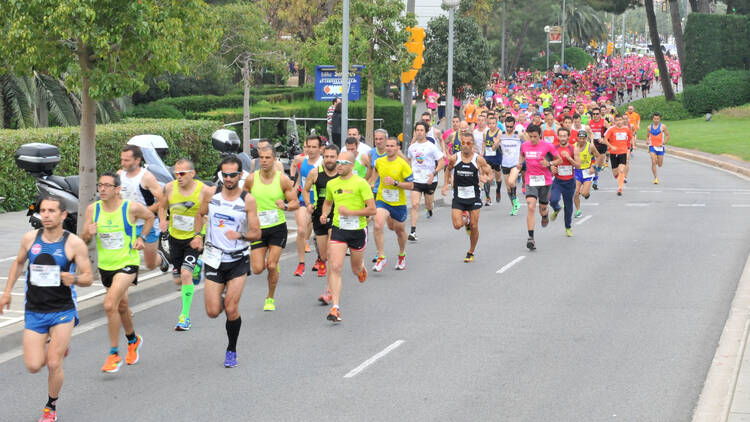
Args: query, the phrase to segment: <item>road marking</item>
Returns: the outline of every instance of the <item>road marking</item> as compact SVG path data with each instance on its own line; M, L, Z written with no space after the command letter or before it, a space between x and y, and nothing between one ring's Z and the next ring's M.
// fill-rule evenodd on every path
M404 343L404 340L398 340L386 348L347 373L343 378L351 378L355 376L374 363L378 360L386 355Z
M580 220L575 223L576 225L580 225L587 221L588 220L592 217L592 215L589 215L585 216Z
M584 202L581 204L585 204L587 206L598 206L601 204L597 203L588 203Z
M639 207L643 207L651 205L648 203L627 203L624 205L628 206Z
M13 257L0 258L0 262L4 262L9 261L16 259L16 256L11 256Z
M638 192L643 193L662 193L662 191L660 190L641 190Z
M704 207L707 205L703 203L684 204L680 204L682 203L676 205L679 207Z
M516 258L509 263L504 266L497 271L496 270L496 274L502 274L516 264L521 261L526 257L522 255Z
M736 208L745 208L750 207L750 204L732 204L731 207Z
M734 194L741 195L750 195L750 192L734 192Z
M687 191L684 193L689 194L711 194L711 192L705 191Z

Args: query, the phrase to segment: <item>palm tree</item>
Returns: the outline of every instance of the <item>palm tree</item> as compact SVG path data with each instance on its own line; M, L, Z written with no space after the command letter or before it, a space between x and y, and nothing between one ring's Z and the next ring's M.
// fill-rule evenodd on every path
M583 46L588 45L591 40L601 41L607 38L607 25L601 18L594 9L587 5L576 4L576 7L566 8L566 34L576 45Z

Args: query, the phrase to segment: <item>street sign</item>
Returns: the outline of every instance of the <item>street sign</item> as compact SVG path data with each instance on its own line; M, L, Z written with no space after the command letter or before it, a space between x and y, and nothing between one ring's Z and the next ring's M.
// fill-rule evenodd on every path
M550 26L549 37L549 42L552 43L561 43L562 28L559 26L552 26L551 28Z
M342 96L342 75L335 66L325 65L317 65L315 71L315 101L329 101ZM349 75L349 93L348 97L349 101L358 101L361 97L361 81L360 74L364 66L360 65L353 65Z

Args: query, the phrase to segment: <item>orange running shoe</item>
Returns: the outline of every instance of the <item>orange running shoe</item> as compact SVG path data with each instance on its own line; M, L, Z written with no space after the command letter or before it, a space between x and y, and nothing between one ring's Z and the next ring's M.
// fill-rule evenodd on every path
M332 296L329 290L325 290L327 291L318 298L319 302L323 305L329 305L332 300Z
M327 316L327 320L334 322L340 322L342 321L341 317L341 313L338 307L333 307Z
M358 279L360 283L364 283L367 279L367 275L368 275L366 268L363 267L361 271L358 275Z
M132 365L136 364L139 360L140 355L139 354L140 349L142 345L142 338L140 335L136 335L136 342L128 344L128 350L125 361L128 365Z
M320 258L318 258L315 263L313 267L312 266L312 271L317 272L319 268L319 266L321 262Z
M45 408L42 415L39 419L38 422L51 422L59 420L57 418L56 411L45 407Z
M294 276L296 276L300 277L304 275L305 271L305 264L303 263L299 263L297 268L294 273Z
M122 362L121 357L117 354L110 354L107 359L105 363L101 369L104 372L112 373L116 372L120 369Z
M327 273L327 269L325 261L320 261L318 268L318 277L325 277Z
M310 253L311 251L309 244L306 240L305 242L305 253Z

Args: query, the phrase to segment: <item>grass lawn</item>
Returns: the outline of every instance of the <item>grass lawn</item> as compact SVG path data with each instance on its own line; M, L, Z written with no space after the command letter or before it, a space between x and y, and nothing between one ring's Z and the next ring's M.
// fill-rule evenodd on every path
M671 136L669 144L680 147L699 150L713 154L726 155L741 159L750 162L750 103L743 106L726 109L714 114L711 120L707 122L704 117L677 121L664 121ZM650 123L644 115L641 124L641 129L638 133L638 139L645 139L646 131Z

